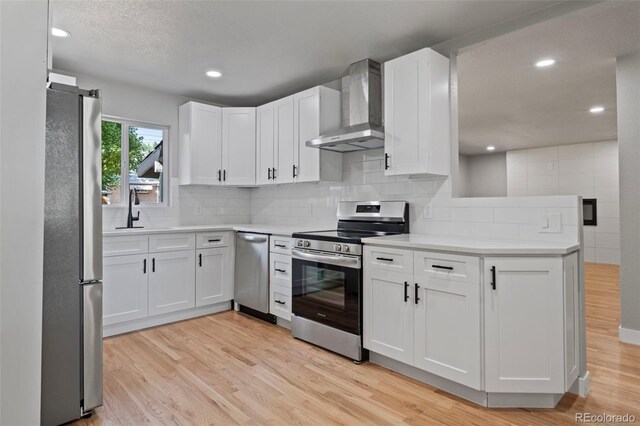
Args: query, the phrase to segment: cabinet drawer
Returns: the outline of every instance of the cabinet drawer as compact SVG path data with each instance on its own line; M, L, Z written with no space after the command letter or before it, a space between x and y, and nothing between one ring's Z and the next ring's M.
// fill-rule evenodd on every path
M480 261L478 257L457 255L433 252L414 251L414 275L422 277L431 277L469 283L479 284L480 280Z
M151 253L185 250L191 250L195 249L195 233L174 233L172 234L165 234L149 235L149 252Z
M292 264L291 257L283 254L272 253L270 256L270 271L271 285L280 285L290 289L291 287L291 268Z
M289 321L291 320L291 290L277 285L270 288L270 313L274 315Z
M196 233L196 248L201 249L206 248L225 247L229 245L230 237L230 232L205 232L203 233Z
M413 274L413 264L414 260L413 256L413 252L409 250L405 250L389 248L369 247L365 246L366 260L367 266L373 269L398 272Z
M292 243L291 242L291 238L287 237L275 236L272 235L270 238L270 251L274 253L279 253L289 255L291 254Z
M148 235L130 235L128 236L109 236L103 238L103 256L106 257L121 255L144 254L148 253Z

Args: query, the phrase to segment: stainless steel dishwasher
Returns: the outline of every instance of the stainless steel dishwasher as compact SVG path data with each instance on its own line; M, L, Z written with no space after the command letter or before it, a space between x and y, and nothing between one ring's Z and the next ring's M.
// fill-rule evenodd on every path
M269 236L265 234L257 234L242 232L236 232L236 249L234 295L234 302L239 306L239 311L270 322L275 323L275 316L269 314Z

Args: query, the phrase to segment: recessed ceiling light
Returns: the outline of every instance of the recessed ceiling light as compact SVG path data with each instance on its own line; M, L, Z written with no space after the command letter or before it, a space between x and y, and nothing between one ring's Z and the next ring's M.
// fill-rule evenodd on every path
M71 35L68 31L61 29L53 27L52 26L51 32L53 36L65 38L69 37Z
M211 71L207 71L206 74L209 77L214 78L218 78L222 76L222 73L218 71L214 70L209 70Z
M594 106L588 111L595 114L600 113L604 111L604 107L602 106Z
M488 151L493 151L497 148L495 146L491 145L489 146L487 146L486 149Z
M536 66L540 68L548 67L555 64L557 60L553 59L549 58L550 59L544 59L537 62L536 61Z

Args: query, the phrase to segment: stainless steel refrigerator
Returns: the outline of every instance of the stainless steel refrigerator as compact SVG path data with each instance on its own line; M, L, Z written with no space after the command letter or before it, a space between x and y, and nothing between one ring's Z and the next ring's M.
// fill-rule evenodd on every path
M89 414L102 403L102 226L101 203L101 109L100 92L96 90L87 91L75 87L51 83L47 89L46 126L44 257L41 423L45 425L58 425Z

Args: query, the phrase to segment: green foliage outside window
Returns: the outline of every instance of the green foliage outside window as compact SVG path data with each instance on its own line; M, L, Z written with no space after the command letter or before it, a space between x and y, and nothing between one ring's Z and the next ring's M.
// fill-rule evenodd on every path
M119 187L121 179L121 156L122 148L121 144L122 124L117 122L107 121L102 121L102 188L106 191L112 191ZM154 148L153 144L145 143L143 136L138 135L138 129L130 125L129 130L129 169L134 172L140 163Z

